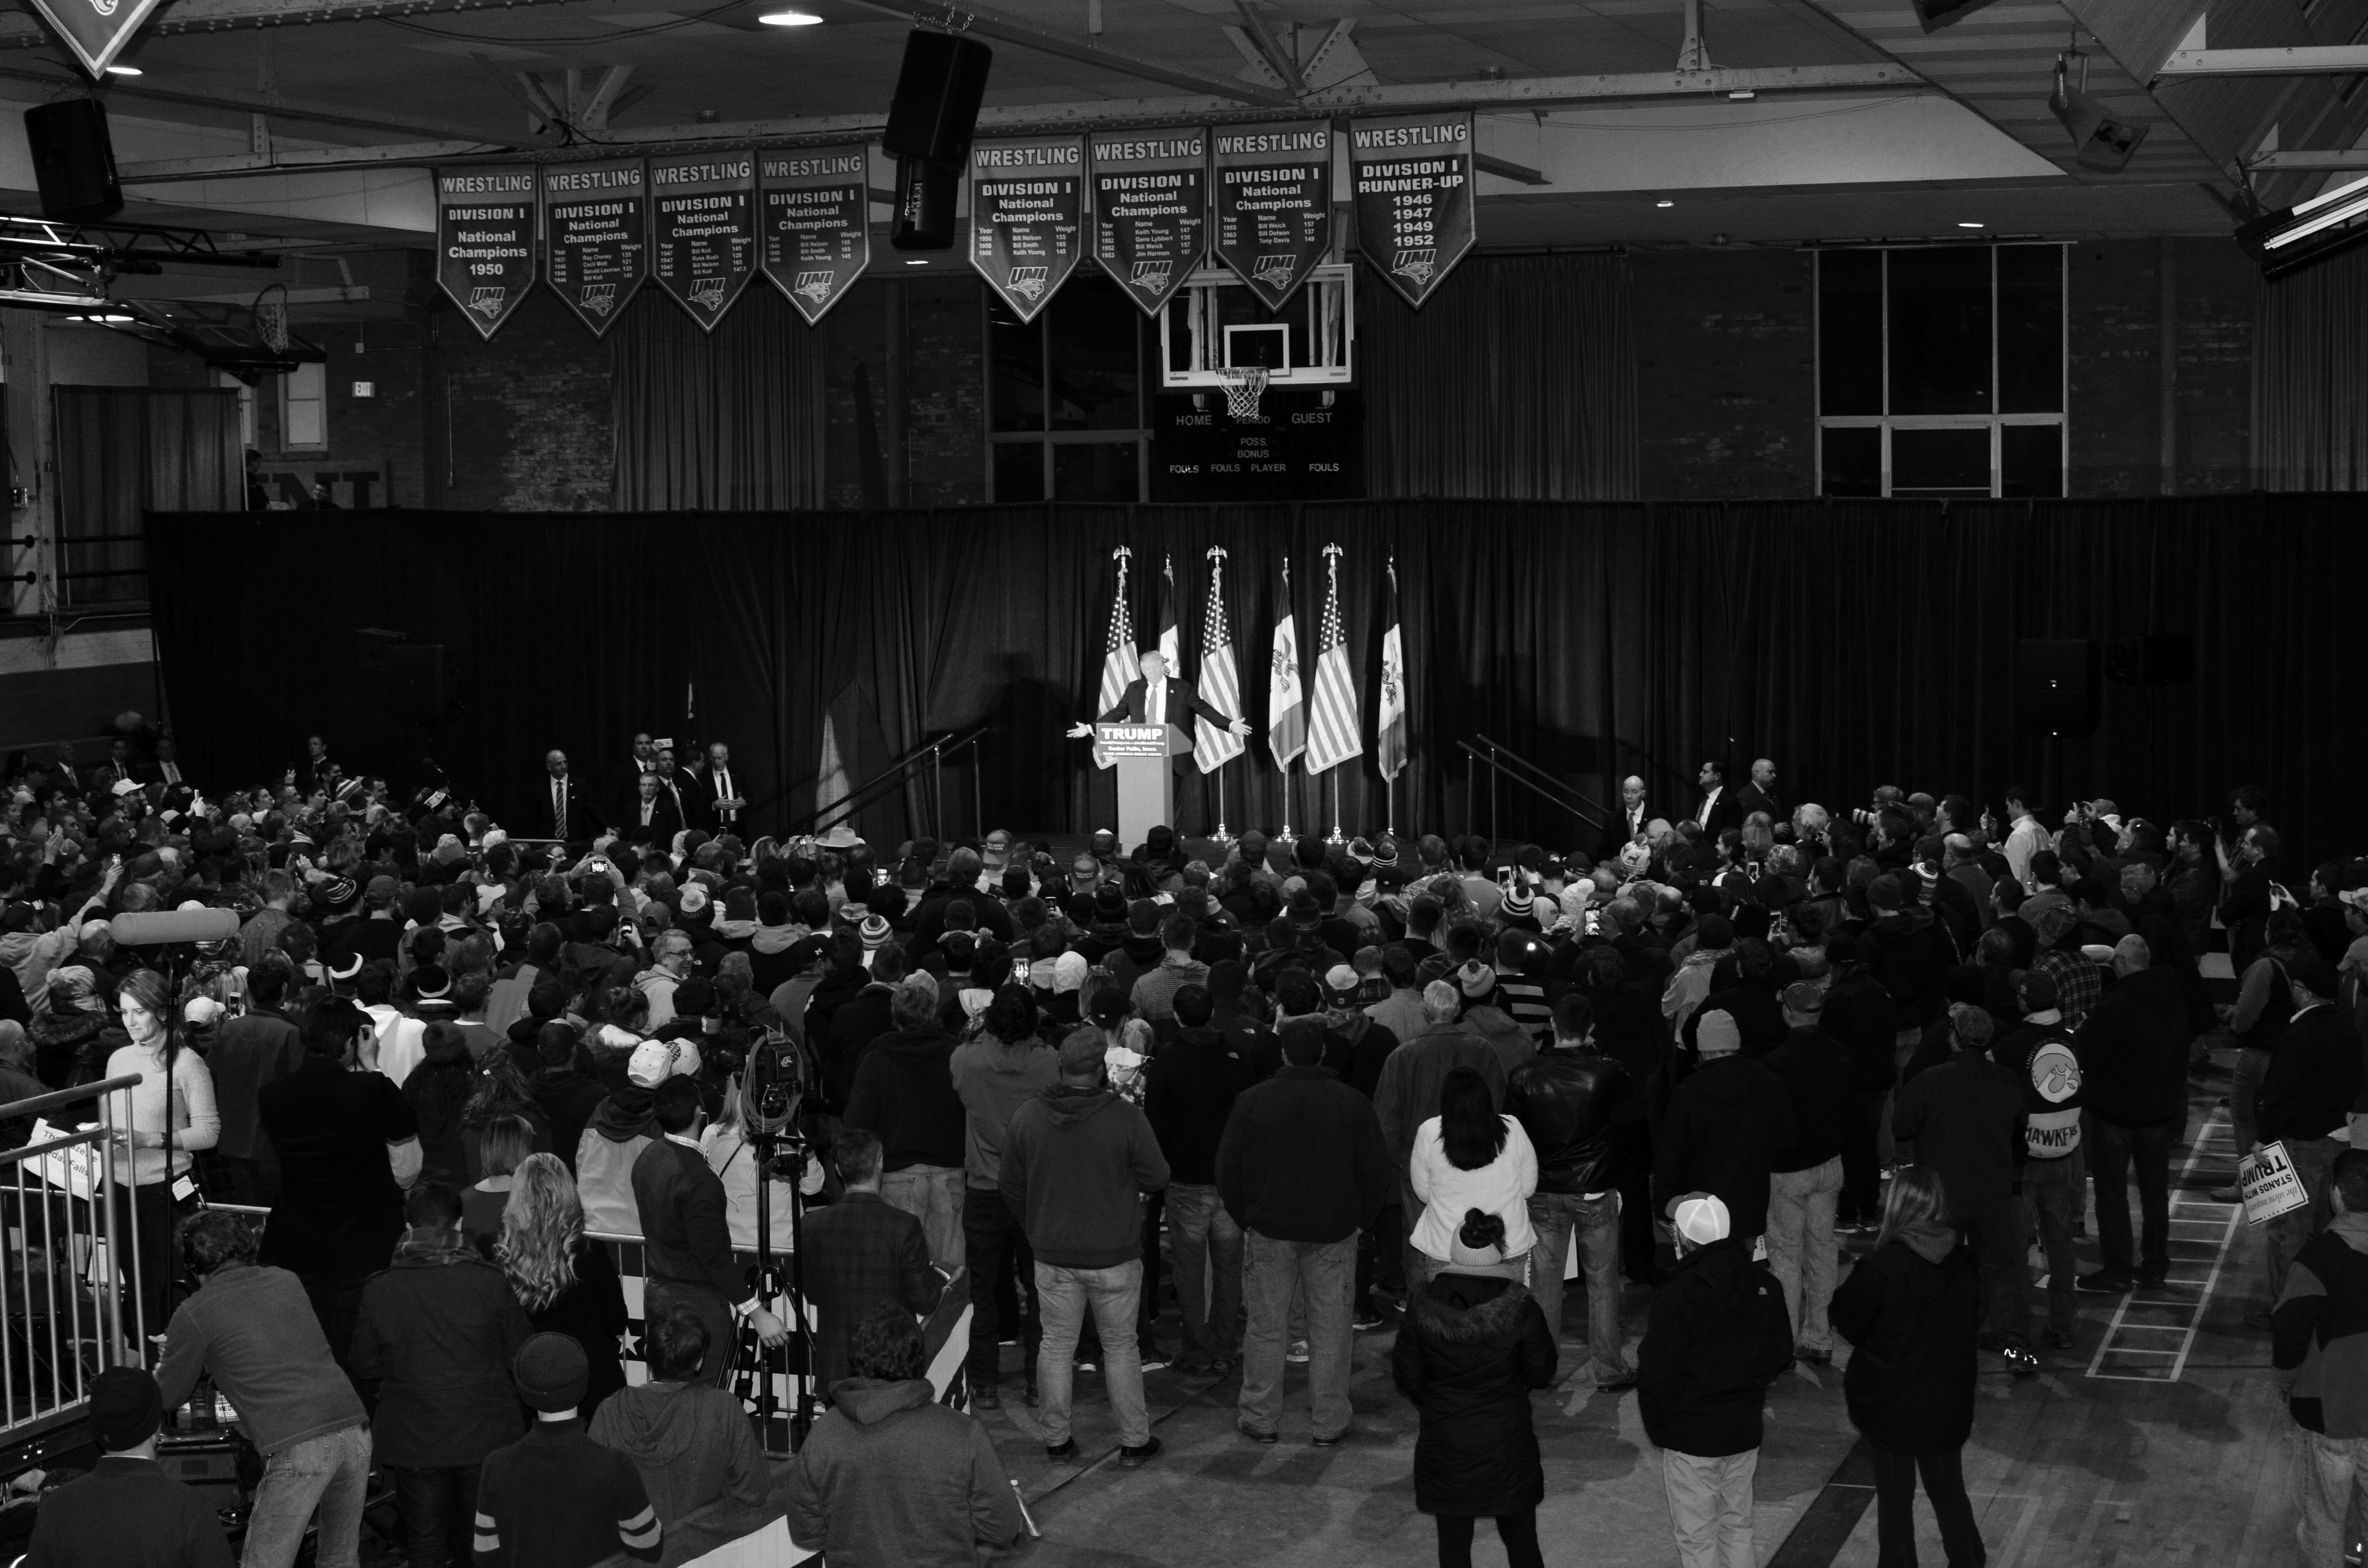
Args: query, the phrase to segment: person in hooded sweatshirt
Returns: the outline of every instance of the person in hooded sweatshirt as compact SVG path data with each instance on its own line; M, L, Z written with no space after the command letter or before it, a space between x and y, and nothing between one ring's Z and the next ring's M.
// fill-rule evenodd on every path
M1449 1267L1413 1292L1391 1357L1395 1381L1420 1413L1414 1473L1417 1508L1435 1517L1440 1568L1469 1568L1476 1518L1493 1517L1509 1568L1543 1568L1535 1517L1545 1489L1529 1394L1552 1383L1558 1362L1554 1336L1534 1298L1522 1286L1500 1274L1463 1272L1468 1266L1485 1267L1501 1253L1505 1240L1502 1218L1474 1210L1460 1225Z
M670 1532L688 1513L723 1498L755 1508L767 1503L768 1477L765 1460L738 1397L702 1381L699 1373L710 1343L710 1331L697 1309L678 1301L653 1317L643 1335L651 1381L618 1391L598 1403L587 1427L588 1437L632 1459L662 1526Z
M1647 1327L1637 1351L1639 1412L1648 1439L1662 1449L1665 1487L1682 1568L1748 1568L1756 1562L1752 1540L1753 1494L1766 1390L1792 1363L1793 1330L1777 1280L1753 1262L1747 1239L1732 1233L1727 1207L1714 1193L1686 1193L1673 1204L1678 1265L1653 1298Z
M1516 1020L1504 1004L1496 970L1475 957L1462 963L1452 977L1462 995L1460 1024L1463 1028L1486 1041L1497 1052L1506 1075L1535 1055L1538 1041L1526 1027Z
M832 1568L974 1568L983 1547L1010 1548L1022 1542L1030 1527L1017 1492L982 1424L937 1402L924 1372L928 1362L922 1336L910 1315L883 1301L860 1316L848 1341L849 1375L832 1385L832 1407L817 1423L788 1468L790 1536L800 1546L824 1552Z
M641 1219L632 1183L632 1168L642 1151L661 1136L654 1119L653 1091L677 1071L677 1059L689 1053L695 1071L696 1054L680 1042L646 1042L635 1050L627 1064L627 1086L612 1092L595 1108L576 1146L575 1171L587 1231L601 1233L640 1235Z
M973 1316L966 1369L973 1409L999 1409L1001 1325L996 1302L1007 1275L1010 1279L1030 1399L1035 1396L1037 1355L1042 1331L1033 1283L1033 1257L1018 1223L1003 1201L997 1184L1006 1131L1018 1108L1058 1082L1058 1054L1038 1038L1036 1005L1027 987L1007 983L996 992L978 1036L956 1048L949 1062L949 1075L964 1110L964 1189L962 1221Z
M1913 1502L1918 1474L1936 1515L1951 1568L1977 1568L1987 1558L1963 1479L1961 1453L1973 1422L1982 1305L1977 1267L1949 1221L1940 1176L1928 1167L1907 1165L1894 1172L1874 1250L1853 1269L1830 1303L1831 1324L1855 1347L1843 1380L1849 1415L1874 1457L1881 1562L1912 1565L1916 1561Z
M1676 1085L1655 1136L1652 1188L1656 1215L1669 1216L1679 1195L1699 1189L1715 1193L1748 1256L1765 1234L1774 1162L1798 1142L1799 1133L1787 1086L1766 1064L1742 1058L1740 1028L1724 1011L1703 1010L1694 1021L1701 1064Z
M815 1034L810 1018L809 1038L817 1040L822 1095L827 1111L844 1115L862 1057L871 1042L895 1030L892 1003L894 993L909 973L907 953L900 945L890 943L871 951L868 975L859 989L834 1006L825 1030Z
M1177 1366L1190 1374L1226 1371L1239 1358L1243 1334L1243 1232L1224 1208L1215 1182L1217 1151L1236 1100L1251 1081L1250 1069L1228 1049L1224 1035L1211 1023L1213 1004L1207 986L1190 983L1176 991L1171 1001L1178 1032L1156 1051L1145 1070L1144 1114L1171 1167L1166 1206L1182 1324L1182 1347Z
M846 1125L877 1132L884 1149L883 1199L920 1220L933 1262L951 1274L964 1265L962 1216L966 1176L966 1108L951 1079L951 1061L959 1042L939 1025L937 989L920 979L899 983L890 1000L894 1030L872 1042L859 1062L845 1111Z
M789 900L777 893L768 894L759 902L759 924L749 936L746 950L751 960L752 985L758 996L768 996L778 986L797 976L806 966L812 956L810 933L792 923Z

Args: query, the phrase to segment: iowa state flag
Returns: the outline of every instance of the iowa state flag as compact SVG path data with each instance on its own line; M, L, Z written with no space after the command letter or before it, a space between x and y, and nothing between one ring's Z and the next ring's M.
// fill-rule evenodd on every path
M1304 750L1306 742L1306 714L1295 631L1295 619L1291 596L1288 560L1283 568L1282 613L1275 630L1269 682L1269 729L1270 750L1278 767L1285 768Z

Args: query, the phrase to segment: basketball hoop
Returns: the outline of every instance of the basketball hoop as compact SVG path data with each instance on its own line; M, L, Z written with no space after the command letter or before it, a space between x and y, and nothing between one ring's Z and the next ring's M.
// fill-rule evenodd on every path
M257 334L267 347L276 352L283 352L289 348L290 341L287 320L288 291L284 285L273 282L259 292L251 310Z
M1269 382L1269 373L1266 368L1251 366L1240 367L1228 366L1219 369L1216 372L1224 385L1230 416L1237 420L1258 418L1261 396Z

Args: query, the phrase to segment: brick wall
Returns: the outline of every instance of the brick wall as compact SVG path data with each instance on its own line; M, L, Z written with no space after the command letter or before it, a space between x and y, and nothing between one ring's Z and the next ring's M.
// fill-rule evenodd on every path
M985 372L980 283L967 274L865 281L825 318L826 415L825 488L828 505L839 507L885 506L901 498L911 506L949 506L985 501ZM902 429L890 405L891 387L901 387ZM902 348L892 365L892 347L901 327Z
M429 398L430 439L429 505L453 509L523 511L607 510L611 502L613 450L610 353L552 293L538 289L523 301L493 341L482 340L453 310L430 316L427 359L438 395Z
M1815 482L1811 392L1815 376L1811 257L1805 251L1753 249L1641 254L1632 257L1632 295L1637 348L1641 494L1649 499L1781 498L1811 495Z

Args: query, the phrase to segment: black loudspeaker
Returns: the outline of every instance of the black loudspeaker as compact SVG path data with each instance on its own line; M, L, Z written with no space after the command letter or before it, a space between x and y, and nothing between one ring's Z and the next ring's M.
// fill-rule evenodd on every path
M1989 4L1992 0L1914 0L1914 8L1923 30L1928 34L1948 25Z
M900 159L918 159L957 169L967 156L993 55L990 48L973 39L935 30L916 29L909 35L883 137L885 152Z
M2023 639L2018 642L2016 664L2016 733L2022 735L2082 738L2093 735L2099 720L2100 650L2091 640Z
M951 249L956 236L956 199L959 173L951 166L912 158L899 160L896 176L896 201L890 232L891 246L901 251L942 251Z
M23 118L43 213L47 218L89 222L106 219L124 207L103 103L92 98L61 99L25 110Z
M356 666L360 684L380 713L400 723L431 726L442 722L447 711L444 647L441 643L413 643L405 633L370 627L356 631Z
M2166 633L2118 641L2105 645L2102 666L2106 679L2119 683L2144 686L2191 685L2194 679L2194 641L2191 634Z

